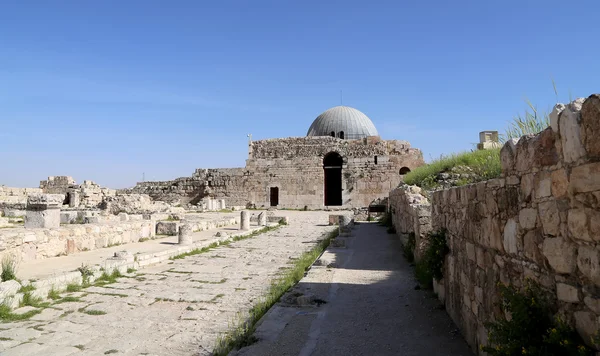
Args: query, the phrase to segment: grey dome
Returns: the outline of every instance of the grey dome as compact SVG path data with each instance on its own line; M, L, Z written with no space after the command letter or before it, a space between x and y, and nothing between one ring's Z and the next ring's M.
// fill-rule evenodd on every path
M308 131L307 136L330 136L334 133L335 137L339 137L347 139L358 139L370 136L379 136L377 131L373 123L365 114L358 110L347 106L336 106L325 111L314 120ZM339 135L343 131L343 137Z

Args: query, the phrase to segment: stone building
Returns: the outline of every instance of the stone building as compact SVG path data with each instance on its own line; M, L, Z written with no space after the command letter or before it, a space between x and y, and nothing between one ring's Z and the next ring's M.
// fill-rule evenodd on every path
M401 182L404 175L416 167L424 164L421 151L410 147L407 141L381 139L372 121L360 111L346 106L337 106L326 111L315 119L305 137L294 137L249 141L249 152L245 167L222 169L197 169L192 176L164 182L142 182L125 192L149 194L153 199L186 204L197 204L207 197L226 200L228 206L243 206L320 209L325 208L356 208L376 204Z

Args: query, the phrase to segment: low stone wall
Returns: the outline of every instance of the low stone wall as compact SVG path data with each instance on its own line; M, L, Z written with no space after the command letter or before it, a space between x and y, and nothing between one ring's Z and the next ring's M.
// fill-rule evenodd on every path
M154 214L145 216L139 215L127 215L127 220L120 220L125 216L92 216L92 212L87 212L86 216L96 218L99 223L81 224L62 224L59 228L49 229L38 228L34 229L26 229L21 226L0 229L0 259L7 254L14 255L18 261L26 261L53 257L102 248L118 244L124 244L138 241L144 238L155 238L157 233L157 223L162 219L167 219L170 214ZM214 229L220 227L239 224L239 216L210 219L191 217L185 221L191 225L193 231L200 231ZM180 221L173 222L178 226Z
M391 191L389 197L389 210L391 215L392 221L398 235L404 244L409 234L415 233L415 249L414 254L417 261L420 257L422 252L427 245L427 237L431 230L431 206L429 200L421 194L421 188L414 186L409 186L405 185Z
M17 260L26 261L37 259L41 259L107 247L113 245L133 242L137 242L143 238L151 238L155 236L155 220L143 220L122 223L106 224L81 224L63 225L59 228L53 229L26 229L21 227L4 229L0 229L0 258L7 254L15 256Z
M501 150L502 178L437 192L432 195L432 227L434 231L446 229L450 251L445 260L444 277L439 286L441 294L445 296L446 309L474 350L488 342L485 323L502 316L495 303L499 302L497 282L521 287L527 277L536 281L554 298L556 308L563 319L575 327L586 342L599 330L600 306L600 139L600 95L592 95L587 100L579 99L568 105L557 105L551 115L551 127L537 135L524 136L519 140L508 141Z
M42 193L42 189L38 188L14 188L12 187L0 186L0 208L5 209L20 209L25 210L27 203L27 196L30 194L35 194Z

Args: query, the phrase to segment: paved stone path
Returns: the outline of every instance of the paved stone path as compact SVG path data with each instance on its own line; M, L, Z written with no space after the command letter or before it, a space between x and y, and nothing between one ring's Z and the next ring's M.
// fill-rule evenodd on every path
M355 236L340 240L346 242L346 248L329 248L301 282L284 296L262 319L255 335L260 341L239 351L239 356L375 355L453 355L472 355L471 351L454 324L430 291L415 290L416 282L413 276L413 270L402 256L401 247L397 237L386 233L386 229L373 223L360 223L352 233ZM307 300L313 300L311 304L305 305Z
M286 212L290 217L290 225L255 237L220 247L205 253L163 263L131 273L112 284L101 287L90 287L78 292L61 294L81 300L54 304L27 321L0 324L0 354L5 355L73 355L78 354L101 355L106 354L127 355L209 355L219 333L226 331L237 312L248 310L269 287L270 280L289 264L291 259L312 248L323 235L333 228L326 225L329 212Z

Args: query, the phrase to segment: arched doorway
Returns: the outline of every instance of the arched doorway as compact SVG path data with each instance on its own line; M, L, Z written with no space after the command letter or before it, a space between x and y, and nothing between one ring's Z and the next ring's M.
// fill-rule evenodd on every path
M400 175L405 175L410 172L410 169L407 167L402 167L399 172Z
M343 159L337 152L330 152L325 156L323 161L324 173L324 206L342 206L342 169Z

